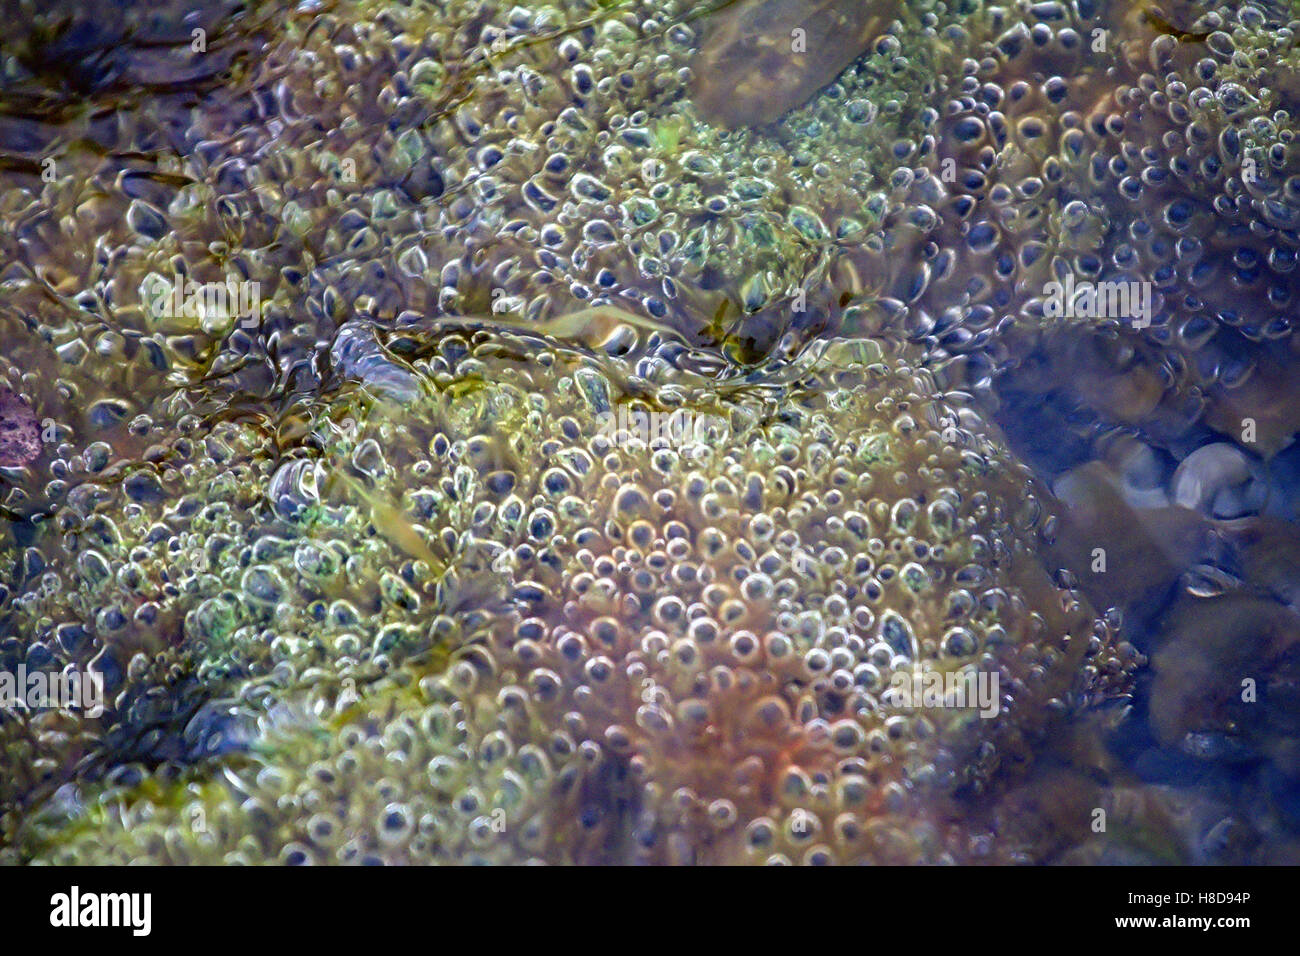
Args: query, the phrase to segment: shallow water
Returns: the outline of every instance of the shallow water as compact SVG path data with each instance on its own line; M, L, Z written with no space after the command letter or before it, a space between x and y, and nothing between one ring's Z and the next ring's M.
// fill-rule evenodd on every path
M1288 4L785 0L496 3L486 0L213 4L1 1L0 103L0 858L7 862L1280 863L1300 857L1300 466L1295 315L1300 215L1300 20Z

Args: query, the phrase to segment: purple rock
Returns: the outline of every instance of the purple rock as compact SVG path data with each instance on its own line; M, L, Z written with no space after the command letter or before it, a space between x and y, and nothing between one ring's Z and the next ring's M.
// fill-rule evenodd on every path
M40 428L35 413L24 398L6 387L0 386L0 466L8 467L25 465L39 457L41 450Z

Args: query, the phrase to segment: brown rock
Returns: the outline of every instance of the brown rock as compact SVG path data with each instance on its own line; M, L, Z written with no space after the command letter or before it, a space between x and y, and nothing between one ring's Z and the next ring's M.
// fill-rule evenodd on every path
M711 16L710 24L693 67L692 98L706 120L734 128L768 123L809 100L863 53L899 10L897 0L813 0L759 0L733 3Z

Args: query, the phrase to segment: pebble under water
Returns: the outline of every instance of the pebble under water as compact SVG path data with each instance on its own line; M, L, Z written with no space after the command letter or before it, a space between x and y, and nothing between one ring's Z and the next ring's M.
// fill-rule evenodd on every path
M214 0L0 0L0 801L0 863L846 863L1295 864L1300 858L1300 6L1292 0L1018 0Z

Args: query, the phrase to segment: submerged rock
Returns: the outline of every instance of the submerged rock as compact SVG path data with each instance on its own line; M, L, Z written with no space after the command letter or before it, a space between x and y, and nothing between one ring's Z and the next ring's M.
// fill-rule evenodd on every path
M39 423L29 403L21 396L4 386L0 386L0 467L18 467L34 461L41 454L41 436Z
M1292 760L1300 730L1300 695L1296 690L1300 676L1300 615L1270 600L1239 594L1207 599L1183 598L1164 620L1163 645L1151 656L1155 679L1151 689L1150 721L1158 740L1202 759L1248 762L1273 755L1280 756L1293 777L1300 770Z
M707 18L703 41L692 65L694 76L691 93L695 106L707 120L733 128L764 124L805 103L866 51L869 42L877 37L902 7L896 0L754 0L739 0L725 5Z
M1244 453L1234 446L1223 443L1214 443L1201 447L1184 459L1173 475L1171 491L1175 504L1217 517L1234 518L1253 508L1257 510L1262 503L1266 492L1266 486L1256 480L1249 461Z
M1063 505L1062 519L1050 552L1060 565L1077 574L1080 587L1099 608L1117 607L1129 611L1154 611L1165 600L1178 578L1205 554L1211 524L1191 509L1178 506L1135 507L1126 499L1122 477L1103 462L1093 462L1070 471L1058 479L1053 489Z

